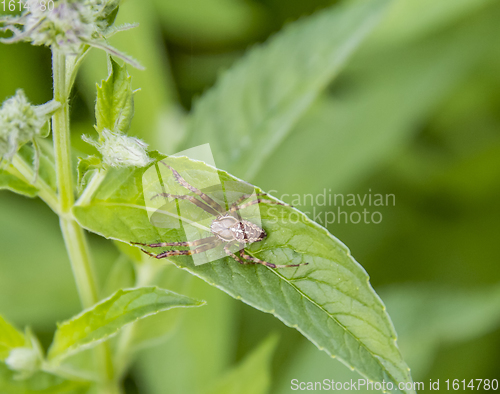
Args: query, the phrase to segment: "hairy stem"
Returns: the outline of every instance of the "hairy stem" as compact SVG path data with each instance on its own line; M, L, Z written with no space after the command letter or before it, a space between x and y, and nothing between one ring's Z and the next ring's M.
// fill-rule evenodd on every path
M70 86L66 86L66 55L53 48L53 65L54 99L62 105L53 117L53 135L59 205L60 225L81 301L83 308L88 308L99 302L99 293L97 287L97 283L91 261L90 254L84 231L72 217L71 210L74 204L74 185L72 173L69 120L69 106L68 99ZM109 345L103 344L96 349L96 354L98 365L98 369L101 375L101 384L98 389L100 394L116 394L120 392L115 380L113 364Z
M53 57L54 99L61 103L61 108L53 115L53 132L57 185L59 197L60 224L72 266L81 301L84 308L90 307L99 301L98 293L87 244L83 231L71 216L71 209L74 203L74 187L72 171L69 125L69 105L66 90L65 76L66 72L66 56L54 50Z

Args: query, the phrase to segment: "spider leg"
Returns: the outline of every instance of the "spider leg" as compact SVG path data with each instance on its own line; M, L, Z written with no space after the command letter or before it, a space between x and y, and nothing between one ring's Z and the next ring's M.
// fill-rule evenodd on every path
M236 213L237 218L241 223L242 219L242 218L239 212L239 204L245 200L253 196L267 196L267 194L263 193L259 193L255 194L244 194L236 201L232 204L230 209L229 212L232 213Z
M221 212L219 212L212 207L207 205L201 201L192 196L182 195L175 195L167 193L159 193L151 198L151 201L152 200L158 197L168 197L176 199L180 199L187 200L209 213L215 216L219 216Z
M193 241L181 242L166 242L149 244L132 242L132 244L137 245L152 247L152 248L157 247L178 246L182 246L187 247L196 246L212 242L216 240L216 239L217 238L215 236L204 238L197 240Z
M219 242L210 242L199 247L195 249L189 250L172 250L163 252L159 254L155 254L142 249L141 250L148 255L157 259L160 259L172 256L187 255L191 255L205 252L209 250L214 248L219 245Z
M234 259L241 264L254 264L253 262L241 260L239 256L238 256L229 250L230 247L236 243L229 243L224 246L224 250L226 254ZM241 244L240 245L241 247Z
M244 249L240 250L240 255L243 259L248 260L255 264L261 264L267 266L271 268L282 268L293 267L297 267L301 265L307 265L308 263L299 264L283 265L278 265L264 261L255 257L251 256L246 253Z
M229 250L230 245L231 247L235 243L229 243L223 247L226 254L230 256L234 259L241 264L261 264L267 266L271 268L280 268L297 267L301 265L307 265L308 263L303 264L283 265L278 265L264 261L249 255L244 251L244 245L240 243L240 254L241 258Z
M245 194L241 195L239 199L234 202L231 206L232 207L236 206L236 207L240 204L245 200L253 196L259 197L260 196L267 196L267 194L263 193L259 193L255 194L255 193L253 194ZM231 212L233 212L232 210Z
M202 200L219 213L223 213L225 212L219 204L206 194L202 192L198 189L191 185L174 169L170 166L166 164L161 161L162 165L163 164L171 170L178 183L182 186L194 193L198 195Z
M234 212L240 210L241 210L250 206L261 203L278 205L287 206L288 206L288 204L266 199L257 199L248 202L241 205L236 205L236 206L233 204L230 209L230 212Z

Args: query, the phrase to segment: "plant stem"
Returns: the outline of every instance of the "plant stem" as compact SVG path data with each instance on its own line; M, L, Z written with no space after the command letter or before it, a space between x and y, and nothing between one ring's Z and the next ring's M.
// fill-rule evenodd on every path
M71 158L69 124L69 105L66 93L66 56L54 50L53 57L54 99L61 103L61 108L53 115L53 134L57 184L59 196L60 212L60 222L63 235L71 262L81 301L84 308L92 307L99 300L96 282L90 260L90 256L83 231L71 216L71 209L74 203L72 168Z
M66 85L65 81L66 75L66 56L55 49L53 51L53 81L54 99L60 103L61 107L56 112L53 117L53 128L54 148L57 182L62 215L69 213L74 201L73 188L73 182L71 168L69 121L69 107L68 98L66 92Z
M71 212L74 202L74 186L72 172L69 120L69 107L68 98L70 87L66 85L66 55L53 48L53 65L54 99L62 105L53 117L53 132L54 148L59 204L60 224L67 251L69 256L78 291L83 308L90 308L99 301L99 294L96 280L90 257L90 253L83 230L73 218ZM98 388L100 393L113 394L120 392L114 377L114 369L109 345L103 344L96 349L96 354L98 365L98 369L101 375L101 384Z

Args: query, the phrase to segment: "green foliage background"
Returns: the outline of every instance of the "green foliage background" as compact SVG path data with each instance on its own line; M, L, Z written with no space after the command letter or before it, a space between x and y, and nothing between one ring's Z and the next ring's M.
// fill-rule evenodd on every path
M380 207L384 220L379 224L330 224L327 229L345 243L371 276L371 283L384 301L399 335L399 345L416 381L485 378L500 378L500 284L498 228L500 211L500 47L498 43L500 4L493 0L406 0L397 3L336 79L297 122L291 132L248 180L275 195L319 193L331 189L333 193L391 193L396 195L396 206ZM239 1L221 0L127 0L119 12L119 22L140 22L140 27L112 38L112 44L140 60L148 71L129 70L134 88L142 88L135 96L135 114L131 133L147 141L153 148L168 154L184 149L192 125L186 125L185 116L199 97L251 46L264 40L288 23L331 5L332 1L268 0ZM139 358L126 382L129 393L167 393L243 392L236 374L253 375L260 393L291 393L289 380L313 381L326 379L345 380L358 377L317 349L297 332L182 271L172 276L167 268L157 284L207 302L205 307L162 312L177 319L166 335L159 329L157 346L140 351ZM56 322L79 313L79 302L56 217L42 202L0 191L0 312L19 327L31 325L46 347L51 341ZM0 102L22 88L36 105L51 99L50 50L19 44L0 47ZM86 59L73 95L72 116L75 149L89 154L95 153L79 136L92 133L95 83L106 77L105 53L94 52ZM103 286L120 254L114 244L91 234L96 266ZM248 149L246 160L261 153L258 145ZM267 339L269 333L276 333L278 340ZM236 169L223 168L243 177ZM216 156L232 153L216 150ZM160 315L156 323L164 328ZM312 207L298 206L304 212Z

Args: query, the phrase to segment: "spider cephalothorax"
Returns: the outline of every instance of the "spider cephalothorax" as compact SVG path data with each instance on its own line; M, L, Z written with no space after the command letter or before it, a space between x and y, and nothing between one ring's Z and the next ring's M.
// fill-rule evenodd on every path
M241 218L239 211L250 206L261 203L283 205L283 203L259 198L264 194L257 194L257 199L242 203L252 195L243 195L226 211L214 200L206 194L188 183L177 171L170 166L161 162L171 170L176 180L179 184L197 195L199 199L193 196L185 195L175 195L167 193L162 193L153 197L166 197L187 200L216 217L209 226L212 236L194 241L180 242L164 242L151 244L133 243L140 245L152 247L167 247L171 246L190 247L197 247L193 249L171 250L156 254L143 250L146 254L159 259L179 255L191 255L205 252L224 243L224 250L227 255L232 257L241 264L262 264L272 268L295 267L302 264L284 265L278 265L261 260L246 253L244 249L246 245L263 240L267 235L264 229L249 221ZM234 246L238 246L240 256L238 256L229 249Z
M247 244L257 242L263 240L267 235L264 230L255 224L247 220L239 219L230 214L226 214L217 217L212 223L210 227L211 232L219 239L226 242L237 241L237 242Z

